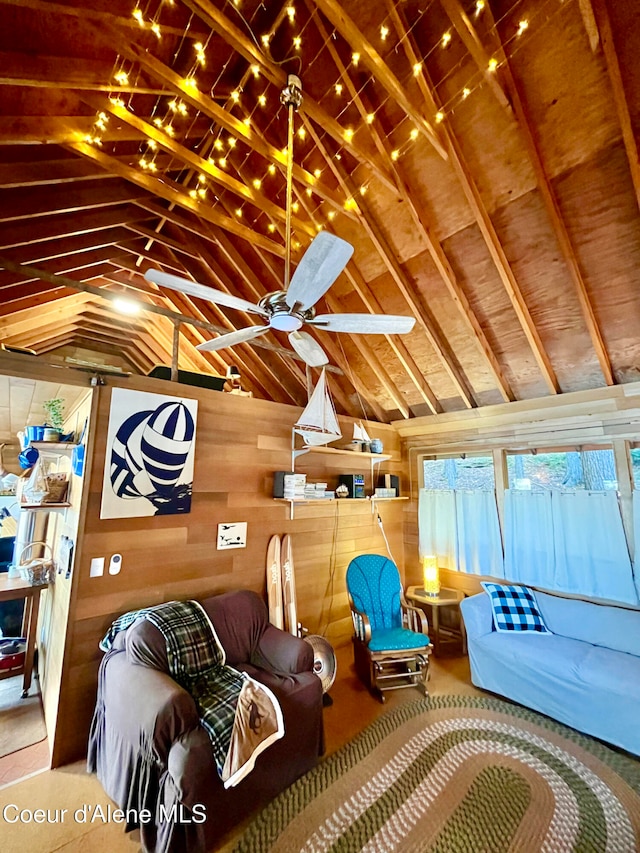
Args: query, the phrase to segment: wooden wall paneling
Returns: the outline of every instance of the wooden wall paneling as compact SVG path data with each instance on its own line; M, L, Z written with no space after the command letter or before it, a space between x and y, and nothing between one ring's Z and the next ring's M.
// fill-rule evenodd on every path
M291 430L300 408L142 377L109 378L109 386L95 388L95 414L92 418L91 463L87 471L80 548L76 558L69 630L55 740L54 767L79 758L85 753L90 719L96 696L97 670L101 657L97 646L113 619L125 611L172 599L199 598L237 588L252 589L265 597L265 560L268 541L273 534L292 534L297 578L300 621L312 632L325 631L333 644L349 642L351 627L345 584L346 567L353 556L365 552L387 553L370 501L333 501L297 506L294 520L290 519L289 504L272 499L273 471L291 469ZM198 400L194 482L190 514L126 519L99 519L112 386ZM309 480L327 482L334 488L341 472L365 472L368 492L372 489L369 458L354 454L337 456L310 453L297 459L296 470L308 472ZM399 474L403 491L408 485L408 475L396 429L388 425L364 423L370 434L381 439L392 459L382 463L379 469ZM403 571L403 502L377 503L393 554ZM216 551L217 524L231 521L248 521L247 548ZM123 554L122 571L116 576L89 577L91 557L104 556L107 563L113 553ZM354 420L340 417L345 445L350 441Z

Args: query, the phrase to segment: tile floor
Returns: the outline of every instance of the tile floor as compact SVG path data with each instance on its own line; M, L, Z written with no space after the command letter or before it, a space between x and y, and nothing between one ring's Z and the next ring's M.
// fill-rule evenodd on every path
M44 740L0 758L0 788L18 781L34 774L48 769L50 764L50 756L48 740Z

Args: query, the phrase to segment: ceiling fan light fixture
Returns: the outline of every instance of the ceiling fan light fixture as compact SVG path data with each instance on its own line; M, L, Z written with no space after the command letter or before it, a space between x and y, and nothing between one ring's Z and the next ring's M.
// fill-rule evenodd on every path
M298 330L302 327L303 323L302 319L296 315L285 312L278 312L273 315L270 320L270 327L278 331L287 332L293 332Z

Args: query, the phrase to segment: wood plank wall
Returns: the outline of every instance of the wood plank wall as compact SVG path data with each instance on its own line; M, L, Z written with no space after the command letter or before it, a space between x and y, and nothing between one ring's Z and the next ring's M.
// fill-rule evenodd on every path
M128 610L172 599L196 598L244 587L265 594L265 560L268 541L273 534L292 534L296 570L299 618L310 633L323 633L334 645L349 641L351 629L344 578L349 560L360 552L385 552L384 541L369 502L349 501L296 507L293 521L289 516L289 505L272 499L273 471L291 469L291 428L300 410L295 407L134 376L128 380L109 380L109 387L97 388L89 447L85 515L76 558L70 626L53 755L53 767L75 760L85 754L90 722L95 702L98 666L102 656L97 644L115 617ZM132 519L99 519L111 389L114 385L198 400L197 431L192 505L190 514ZM367 488L371 488L368 460L315 454L300 457L296 469L335 488L339 472L367 472ZM378 503L392 553L403 570L403 511L407 502ZM400 441L393 427L367 423L370 434L383 440L385 452L391 452L394 458L381 464L381 471L399 474L404 484L407 479L400 452ZM216 552L217 523L248 521L247 548ZM109 557L116 552L123 555L120 575L89 578L91 557ZM345 442L351 437L353 420L340 418Z
M505 452L538 449L594 449L600 446L612 447L615 455L623 523L633 558L632 492L633 484L628 460L630 446L640 440L640 382L565 394L552 397L510 403L395 422L395 427L402 441L402 449L407 461L411 499L404 515L405 527L404 535L406 584L420 584L418 545L417 502L420 485L420 461L423 456L451 455L475 452L493 453L498 485ZM463 589L468 595L480 591L479 579L445 571L442 578L445 584ZM500 509L502 494L498 488L498 504Z

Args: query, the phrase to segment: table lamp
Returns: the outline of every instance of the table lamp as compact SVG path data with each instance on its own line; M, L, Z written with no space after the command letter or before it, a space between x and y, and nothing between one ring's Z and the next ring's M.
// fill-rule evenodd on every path
M423 557L423 587L428 596L434 598L438 597L440 590L440 586L439 571L437 563L437 556L433 555L427 555Z

